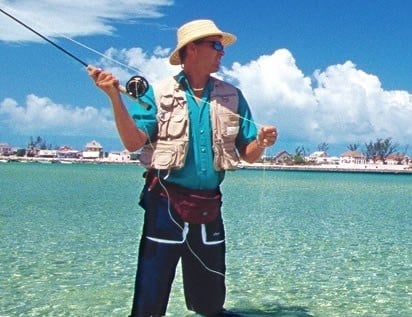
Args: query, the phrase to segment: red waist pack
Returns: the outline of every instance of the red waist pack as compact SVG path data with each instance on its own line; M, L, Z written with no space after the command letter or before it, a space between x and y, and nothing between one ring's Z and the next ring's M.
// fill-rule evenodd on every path
M169 198L171 204L174 209L179 215L183 221L194 224L203 224L208 223L216 219L220 215L222 202L222 195L219 189L215 190L196 190L186 189L175 185L167 184L166 186L167 194L164 189L161 192L161 196Z

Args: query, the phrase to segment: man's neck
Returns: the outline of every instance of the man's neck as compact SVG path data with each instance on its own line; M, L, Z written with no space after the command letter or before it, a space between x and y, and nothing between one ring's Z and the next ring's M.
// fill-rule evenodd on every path
M192 90L197 91L204 89L207 84L208 80L209 80L210 74L205 74L203 75L193 71L192 72L185 69L184 72L189 83L192 89Z

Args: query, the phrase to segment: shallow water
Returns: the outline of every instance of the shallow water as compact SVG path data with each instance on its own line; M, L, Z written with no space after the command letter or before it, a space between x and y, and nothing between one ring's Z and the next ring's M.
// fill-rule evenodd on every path
M412 175L399 175L253 170L229 172L223 186L224 200L224 213L227 235L227 308L246 316L410 316L412 304L411 218ZM3 163L0 167L0 316L127 316L130 309L137 255L137 247L143 215L136 202L143 182L141 167L85 164L67 164ZM194 316L185 309L181 285L181 276L178 270L169 305L168 316Z

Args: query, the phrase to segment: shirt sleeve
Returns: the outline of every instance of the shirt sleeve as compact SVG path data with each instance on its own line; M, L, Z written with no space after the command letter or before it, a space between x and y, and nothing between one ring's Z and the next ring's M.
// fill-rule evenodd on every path
M257 128L252 115L251 111L247 102L241 91L238 89L239 102L238 111L240 119L239 120L239 133L237 137L236 143L237 147L243 147L251 142L256 139L257 135Z
M129 99L129 100L126 104L129 114L133 119L136 125L136 127L140 129L145 132L150 139L156 131L157 127L157 119L156 121L157 107L155 101L153 87L150 85L148 91L140 99L141 101Z

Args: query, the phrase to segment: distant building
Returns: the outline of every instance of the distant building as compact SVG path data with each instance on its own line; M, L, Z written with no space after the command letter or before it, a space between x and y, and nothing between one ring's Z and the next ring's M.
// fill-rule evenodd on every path
M328 154L324 151L316 151L312 153L307 157L307 161L316 163L318 164L327 163Z
M281 151L273 157L273 159L274 163L279 164L285 164L292 161L293 160L293 156L286 151Z
M305 160L312 163L319 164L339 164L339 158L335 156L330 156L324 151L315 151L307 157L305 157Z
M361 153L357 151L350 150L346 152L345 152L340 155L340 161L339 159L340 164L366 164L366 157Z
M81 157L82 155L82 153L80 151L72 149L70 146L64 145L66 146L61 146L57 151L57 157L63 159L76 159Z
M405 154L395 153L388 155L385 160L386 164L391 165L407 165L409 162L409 158Z
M129 151L125 150L121 151L113 151L108 153L107 159L108 161L119 162L126 161L130 161L131 157L131 153Z
M0 143L0 155L2 155L7 156L12 154L12 150L10 146L6 143Z
M85 149L82 154L83 158L86 159L96 159L103 158L103 148L99 142L98 144L98 142L94 140L86 144Z
M38 151L37 156L37 157L44 158L53 158L57 157L57 152L56 150L52 150L42 149Z

